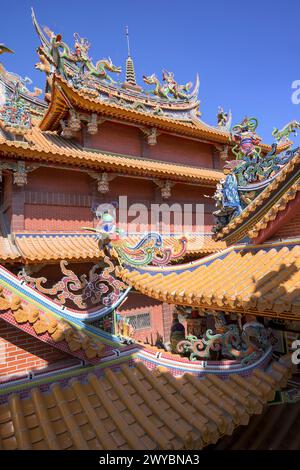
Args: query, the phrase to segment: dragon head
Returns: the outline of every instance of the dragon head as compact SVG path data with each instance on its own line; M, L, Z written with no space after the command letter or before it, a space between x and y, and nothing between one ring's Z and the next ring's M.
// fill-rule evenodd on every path
M249 131L254 133L258 125L258 121L256 118L252 117L251 118L245 117L240 124L236 125L232 128L232 132L235 133L240 134L240 133Z
M154 72L153 74L148 76L144 75L143 74L143 79L146 84L154 84L158 83L158 80Z
M110 57L106 58L108 59L103 59L103 62L106 69L112 72L121 73L122 70L120 66L115 66L112 61Z

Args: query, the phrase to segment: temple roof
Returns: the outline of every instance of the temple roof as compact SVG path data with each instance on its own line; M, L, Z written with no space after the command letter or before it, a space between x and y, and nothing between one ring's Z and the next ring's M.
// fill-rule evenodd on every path
M168 115L153 113L149 112L141 102L135 96L126 104L120 97L120 92L115 92L115 99L112 100L113 90L107 89L108 99L104 99L84 88L75 88L73 84L59 75L54 74L52 85L51 101L48 110L41 123L41 130L56 130L59 126L60 120L67 116L71 104L83 111L102 113L105 116L125 118L129 121L144 124L152 124L163 129L171 129L188 133L196 129L201 135L201 130L213 136L215 135L226 140L227 133L209 125L205 124L194 116L189 119L183 120L175 113ZM185 102L182 106L190 108ZM170 103L166 106L171 107Z
M263 230L283 212L291 201L295 200L300 189L299 174L300 176L300 153L299 149L288 162L282 168L257 196L244 208L240 214L230 220L231 221L215 234L215 240L224 240L229 244L237 243L247 237L250 239L256 239L261 231Z
M215 445L210 447L209 450L243 450L280 451L299 450L300 448L298 433L295 433L295 425L299 422L300 414L300 402L295 403L291 399L291 402L286 402L281 404L277 404L266 407L263 413L252 417L247 426L246 430L242 427L237 428L235 432L230 436L225 436ZM285 392L278 392L278 394L285 394Z
M13 263L19 261L20 261L21 257L20 253L15 245L11 239L11 236L5 236L0 232L0 262L3 263Z
M166 70L162 71L162 82L155 74L149 75L143 75L144 87L139 86L136 82L133 60L128 46L128 56L126 64L126 76L124 84L114 78L121 73L121 67L114 65L110 58L98 60L95 65L89 54L91 43L85 38L80 37L78 33L74 33L74 44L73 49L65 43L61 34L56 34L47 27L41 28L32 9L32 20L41 44L37 50L40 60L36 68L46 73L46 99L50 102L49 107L40 125L42 130L59 130L67 121L71 112L94 114L93 130L99 118L101 122L106 118L117 119L167 132L171 132L216 143L222 143L232 146L230 131L231 119L231 112L225 113L223 108L219 107L217 126L208 125L200 119L201 113L199 109L200 103L198 96L200 83L198 74L192 90L192 81L182 85L175 80L174 73ZM263 144L259 144L264 154L270 150L270 146Z
M299 292L300 280L299 259L300 245L297 241L289 243L241 246L232 247L212 256L191 263L175 266L167 266L162 268L150 267L134 268L129 266L118 268L118 274L128 285L132 286L144 294L156 299L173 304L227 311L290 319L300 319L300 296Z
M73 167L81 167L106 170L114 173L150 176L154 176L160 178L166 178L177 181L186 181L211 185L215 185L222 177L222 171L198 167L165 162L157 160L152 160L111 153L85 149L78 144L63 138L54 132L42 132L38 127L33 127L30 131L26 132L23 137L23 141L10 140L6 135L0 132L0 154L6 157L13 159L17 157L30 161L38 161L71 165Z
M0 315L1 319L43 342L74 356L92 363L99 362L105 348L103 343L91 336L85 331L76 328L62 318L59 318L43 308L38 309L31 297L29 302L15 294L15 290L5 287L3 280L3 276L1 276L0 297Z
M199 114L198 108L200 103L198 99L199 79L197 75L194 87L191 82L181 85L175 80L173 72L163 71L161 81L155 74L149 75L143 75L144 86L137 85L134 69L134 65L129 46L126 64L126 73L125 80L122 84L120 75L122 71L121 67L115 65L110 58L103 58L94 63L89 54L91 43L85 38L80 37L78 33L74 33L74 45L72 50L63 39L62 34L56 34L48 28L41 28L37 21L34 11L32 9L32 20L41 44L37 50L40 60L36 67L46 73L47 80L46 93L47 99L50 99L49 95L52 87L53 72L69 81L77 90L84 90L86 94L111 102L115 99L123 103L125 107L134 103L144 108L148 114L162 114L169 116L176 114L179 119L188 121Z
M74 86L59 75L54 75L53 80L51 100L49 107L40 124L41 130L56 130L60 128L61 120L67 118L71 106L80 111L99 114L102 119L106 117L110 118L123 120L137 124L154 127L162 131L175 133L181 135L216 143L223 143L232 146L233 144L229 130L208 125L198 118L194 117L189 120L179 120L175 115L171 117L162 115L150 114L140 106L136 106L134 99L131 106L125 106L117 100L102 100L96 96L92 96L84 90L74 88ZM260 146L264 154L271 150L271 146L261 142ZM287 143L283 143L278 146L277 152L281 151L287 147Z
M60 121L67 116L71 105L83 111L94 112L108 117L124 119L127 121L143 125L150 125L168 131L178 132L179 134L202 138L206 138L213 141L229 143L229 133L212 126L206 124L194 116L191 120L180 120L175 114L171 116L166 116L162 114L149 113L142 105L138 106L136 98L131 100L131 103L125 106L119 99L111 100L113 99L104 100L97 96L93 96L84 89L76 89L71 83L67 81L59 75L54 75L52 87L51 101L48 110L43 119L40 125L42 130L55 130L59 128Z
M253 374L243 377L233 374L224 382L213 374L207 374L201 381L189 373L180 378L175 378L164 367L150 371L140 362L134 367L123 365L118 373L106 367L103 376L99 377L94 373L90 373L84 380L74 378L64 384L56 382L44 393L36 386L24 397L16 393L10 395L7 402L0 406L0 447L5 450L24 449L102 449L109 450L200 449L218 440L221 436L230 435L237 426L247 424L251 415L262 413L266 403L274 397L274 391L285 385L291 369L291 360L282 358L280 363L273 361L266 370L255 369Z
M76 262L97 262L104 256L103 251L99 250L98 242L95 236L89 234L72 232L48 233L38 233L14 232L13 234L6 237L2 235L0 238L0 260L4 263L11 263L15 262L28 264L40 262L47 263L55 263L63 259ZM187 246L185 256L202 256L220 251L225 248L224 242L216 242L212 240L211 234L197 234L188 237ZM177 243L178 238L174 237L164 237L164 246L171 247ZM130 245L135 245L141 237L137 236L126 236L126 242Z

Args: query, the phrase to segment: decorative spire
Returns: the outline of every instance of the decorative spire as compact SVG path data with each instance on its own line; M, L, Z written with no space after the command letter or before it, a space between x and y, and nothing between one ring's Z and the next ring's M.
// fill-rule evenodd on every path
M125 27L125 31L127 42L128 54L128 58L131 57L130 48L129 33L128 26Z
M126 35L128 52L128 56L126 62L126 82L134 86L136 86L136 79L134 65L133 61L131 57L130 46L129 35L128 26L126 26L125 31Z

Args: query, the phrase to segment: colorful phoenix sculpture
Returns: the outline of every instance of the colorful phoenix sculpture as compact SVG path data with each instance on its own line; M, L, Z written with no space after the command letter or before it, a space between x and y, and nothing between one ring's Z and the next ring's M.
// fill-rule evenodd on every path
M120 231L112 223L114 243L112 243L109 232L93 228L84 227L84 229L94 232L99 241L99 246L101 250L105 250L112 258L117 258L120 264L126 264L132 266L144 266L152 264L152 265L161 266L167 265L173 261L177 261L185 256L187 244L187 240L184 236L180 239L174 239L174 242L172 246L165 246L162 235L154 232L150 232L145 235L133 246L123 236L116 238L116 234L120 234Z

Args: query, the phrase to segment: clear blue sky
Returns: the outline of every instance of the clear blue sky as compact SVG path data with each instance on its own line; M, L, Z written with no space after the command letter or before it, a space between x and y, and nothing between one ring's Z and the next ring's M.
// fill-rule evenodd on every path
M95 60L109 55L117 65L124 65L126 57L125 24L129 26L132 53L135 63L137 79L142 83L141 75L155 72L160 78L162 68L173 71L178 82L194 81L197 71L200 76L200 100L203 120L215 125L218 105L232 109L234 122L239 122L245 115L258 117L260 123L257 131L267 143L272 141L271 133L274 126L280 128L290 120L295 118L300 121L300 106L291 103L291 83L300 77L300 0L287 0L283 2L267 0L192 0L188 1L180 0L115 0L111 1L93 0L10 0L1 4L1 35L0 40L15 51L14 55L2 54L1 59L7 69L32 78L35 85L44 88L44 75L33 68L37 60L36 48L39 42L31 22L30 7L33 6L40 24L62 34L65 41L73 48L73 31L91 40L90 56Z

